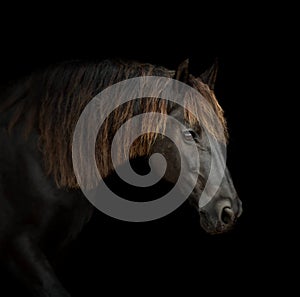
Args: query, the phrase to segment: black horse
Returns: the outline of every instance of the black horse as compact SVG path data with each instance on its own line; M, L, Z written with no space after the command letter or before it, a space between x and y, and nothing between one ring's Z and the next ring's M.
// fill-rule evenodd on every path
M74 239L91 217L94 207L84 196L78 185L72 163L72 138L76 124L84 108L91 99L105 88L123 80L140 76L161 76L182 81L200 92L217 116L223 128L223 135L227 135L226 124L222 110L214 95L213 88L216 72L214 66L197 79L188 73L186 62L179 66L178 71L171 71L162 67L134 62L105 61L100 63L69 62L50 67L45 71L34 73L8 89L2 95L0 113L0 256L11 272L35 296L69 296L57 278L47 256L54 254ZM242 212L241 205L227 170L220 186L212 200L203 207L199 207L199 198L202 193L210 171L210 160L212 156L207 135L192 115L179 105L160 98L150 98L133 100L113 111L103 124L98 135L95 154L98 168L102 176L109 177L114 171L110 156L111 141L116 132L128 119L138 114L153 112L170 115L185 125L185 129L175 125L171 127L180 147L176 147L167 137L158 137L156 132L140 136L131 147L130 159L147 158L156 151L164 155L168 163L164 179L171 183L175 183L181 166L178 150L186 152L184 165L191 172L186 177L186 184L195 173L199 178L188 200L199 210L201 226L209 233L219 233L229 230ZM209 125L211 113L201 111L201 115L205 127L218 142L227 142ZM188 154L191 142L196 143L200 160L198 165L195 156ZM200 103L190 98L186 103L196 111L201 108ZM155 123L150 116L148 125L169 125L165 122ZM126 136L120 140L126 142Z

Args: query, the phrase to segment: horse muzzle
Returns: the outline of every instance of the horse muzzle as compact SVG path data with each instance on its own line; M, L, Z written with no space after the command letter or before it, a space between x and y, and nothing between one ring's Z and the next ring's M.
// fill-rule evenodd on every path
M236 222L238 217L242 214L242 202L237 198L233 200L226 198L220 198L218 199L214 199L202 208L199 210L200 214L200 222L201 226L207 233L214 234L218 234L226 232L232 229Z

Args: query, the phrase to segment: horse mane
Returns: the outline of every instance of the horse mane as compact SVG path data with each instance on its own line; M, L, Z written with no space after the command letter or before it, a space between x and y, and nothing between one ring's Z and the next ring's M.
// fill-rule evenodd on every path
M24 125L24 134L28 136L33 129L37 129L39 136L39 147L43 155L46 175L52 175L58 187L77 188L78 184L73 170L72 157L72 137L77 122L83 110L90 100L107 87L123 80L140 76L160 76L173 78L175 72L162 67L144 63L105 60L101 62L70 61L51 66L43 71L36 72L21 81L17 86L13 86L5 95L4 99L0 106L0 113L10 109L14 111L7 128L10 132L21 120ZM132 100L114 110L104 122L98 135L96 143L96 161L102 177L106 177L113 171L113 167L110 156L111 142L114 135L121 125L134 116L141 113L156 112L167 114L173 109L176 104L161 98L152 98L147 98ZM203 106L187 94L184 99L185 105L195 113L193 114L185 110L184 115L186 122L193 127L199 124L195 116L201 113L201 118L210 133L218 138L222 138L213 126L211 110L203 113ZM209 103L224 128L225 136L227 137L226 123L222 109L218 103L212 90L198 78L189 75L188 84L200 92ZM130 158L148 155L157 136L157 133L149 133L143 135L131 145ZM166 126L163 120L159 123L152 121L151 117L147 117L147 123L142 123L154 129L159 125ZM127 130L122 139L123 143L128 141L126 134L131 133ZM120 144L120 163L123 144Z

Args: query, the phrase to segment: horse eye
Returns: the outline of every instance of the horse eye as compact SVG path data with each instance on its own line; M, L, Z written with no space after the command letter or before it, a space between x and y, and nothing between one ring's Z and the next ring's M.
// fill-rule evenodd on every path
M192 130L184 130L183 133L185 140L189 141L193 141L196 137L196 133Z

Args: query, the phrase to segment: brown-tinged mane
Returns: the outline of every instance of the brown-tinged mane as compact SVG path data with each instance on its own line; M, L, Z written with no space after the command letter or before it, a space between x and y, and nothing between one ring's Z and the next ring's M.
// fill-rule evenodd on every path
M9 131L20 121L24 121L24 132L27 136L33 129L37 129L39 136L39 146L43 154L46 174L54 176L57 186L73 188L78 186L73 170L71 150L73 132L81 113L90 100L105 88L123 80L139 76L160 76L173 78L175 73L163 67L135 62L111 61L107 60L97 63L91 63L74 61L62 63L58 65L49 67L46 71L36 72L11 89L0 105L0 112L10 109L14 111L8 126ZM103 124L97 138L96 147L96 159L102 176L107 176L113 169L110 157L111 142L115 133L122 124L135 115L142 113L153 112L168 114L174 107L174 103L160 98L146 98L133 100L116 108ZM212 109L222 124L227 137L226 123L223 115L223 111L217 101L213 92L199 79L189 75L188 84L200 92L205 99L209 102ZM186 106L196 114L201 114L204 124L210 133L219 138L218 134L213 127L211 111L207 110L203 112L203 106L187 94L184 100ZM131 146L130 157L143 156L148 154L153 143L157 137L157 133L149 133L142 136ZM192 126L199 125L194 115L185 110L185 119ZM165 125L164 121L160 123L151 121L151 117L147 117L148 122L144 124L154 129L158 125ZM122 141L128 141L125 134ZM123 147L120 143L120 155Z

